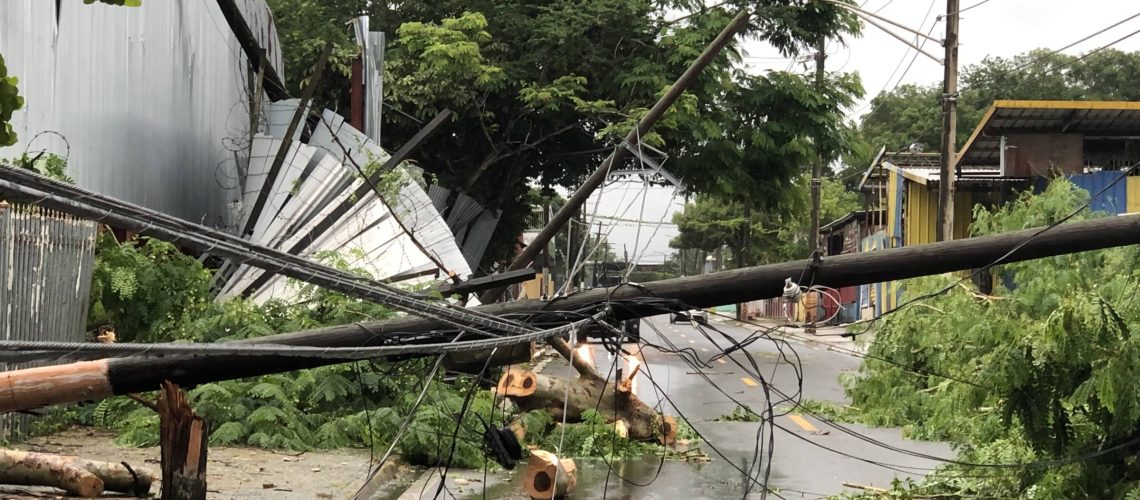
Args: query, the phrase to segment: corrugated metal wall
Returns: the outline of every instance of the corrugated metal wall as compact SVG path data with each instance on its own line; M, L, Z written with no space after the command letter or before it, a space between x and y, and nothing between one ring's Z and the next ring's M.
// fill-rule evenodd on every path
M906 194L904 218L904 246L937 242L937 217L938 193L936 189L913 182L906 182ZM957 191L954 196L955 200L954 238L959 239L969 236L968 229L972 221L972 212L973 208L971 192Z
M69 341L82 341L88 309L93 264L96 223L35 207L5 205L0 205L0 315L0 331L4 340ZM9 439L28 432L31 422L28 415L7 414L0 418L0 438ZM0 364L0 370L34 366Z
M69 172L79 186L197 222L217 225L225 218L227 202L238 197L236 156L243 151L249 127L245 56L215 1L144 1L141 7L130 8L72 2L55 2L39 0L4 0L0 12L0 46L10 75L19 77L19 88L26 101L25 108L15 113L12 120L21 142L0 151L0 157L13 157L26 149L36 151L43 149L69 158ZM271 61L280 62L280 53L272 20L263 0L238 1L256 35L264 37ZM59 132L68 144L53 134L35 135L47 131Z
M904 178L895 172L891 171L888 177L887 202L887 208L888 228L887 233L889 245L885 248L892 248L902 245L902 202Z
M1127 213L1140 213L1140 177L1132 176L1126 179L1126 196L1127 200L1126 205Z
M897 282L893 281L860 286L860 308L873 308L869 314L875 318L895 308L901 295L901 290ZM888 237L882 230L864 238L860 244L862 252L866 252L889 248Z
M1114 215L1128 212L1128 182L1117 182L1122 173L1118 171L1103 171L1094 173L1074 175L1070 179L1075 185L1088 191L1091 195L1095 195L1108 186L1113 185L1108 190L1093 200L1090 206L1092 210Z

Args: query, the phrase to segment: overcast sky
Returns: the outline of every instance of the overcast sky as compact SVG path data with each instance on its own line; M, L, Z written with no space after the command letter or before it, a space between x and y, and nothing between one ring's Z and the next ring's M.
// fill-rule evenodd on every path
M978 63L988 56L1010 57L1037 48L1057 49L1140 12L1140 2L1131 0L961 0L960 53L961 67ZM867 111L867 102L881 91L893 88L899 82L928 84L942 81L943 69L939 64L921 55L915 58L915 51L868 23L861 37L848 40L845 45L833 41L828 47L828 69L859 73L868 95L851 110L851 118L856 120ZM651 222L642 226L639 245L642 263L658 262L672 252L667 243L677 232L670 224L672 213L684 207L682 201L673 199L671 189L650 189L642 219ZM941 39L945 31L944 23L936 17L946 11L946 0L865 0L863 8L924 33L933 28L934 37ZM599 215L637 221L641 208L641 184L611 185L603 195L598 210ZM808 70L804 62L782 58L776 50L759 43L751 43L746 46L749 68L756 72L793 69ZM1111 43L1140 29L1140 16L1064 52L1079 55ZM619 223L613 226L609 239L617 255L622 255L623 245L634 255L634 242L638 239L636 224ZM1139 34L1113 46L1126 51L1140 50ZM943 48L937 43L928 41L923 49L941 59ZM649 238L657 221L666 220L656 237ZM594 212L596 195L587 206L587 215Z

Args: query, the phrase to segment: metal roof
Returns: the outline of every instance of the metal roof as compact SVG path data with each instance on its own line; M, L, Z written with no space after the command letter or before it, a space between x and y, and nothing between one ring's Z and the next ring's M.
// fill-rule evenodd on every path
M1016 133L1071 133L1106 137L1133 136L1140 135L1140 102L1106 101L1036 101L998 100L991 106L961 150L958 162L960 166L995 165L999 163L1000 136Z
M913 182L925 185L939 182L941 163L941 155L936 153L884 152L878 156L875 162L869 166L860 184L859 189L863 190L876 185L873 181L883 182L887 172L894 172ZM997 165L963 167L958 177L957 184L965 181L995 181L1000 172Z

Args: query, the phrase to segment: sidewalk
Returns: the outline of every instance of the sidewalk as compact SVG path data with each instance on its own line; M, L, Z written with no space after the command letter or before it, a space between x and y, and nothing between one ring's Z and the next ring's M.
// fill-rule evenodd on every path
M830 350L862 354L866 352L865 345L874 337L874 332L859 336L858 342L852 337L842 335L849 332L847 326L818 326L814 328L814 333L809 333L807 328L802 327L790 326L785 322L774 318L757 318L746 322L715 315L710 315L710 320L736 327L745 329L770 328L774 329L773 334L778 335L786 339ZM862 331L863 327L856 327L857 332Z

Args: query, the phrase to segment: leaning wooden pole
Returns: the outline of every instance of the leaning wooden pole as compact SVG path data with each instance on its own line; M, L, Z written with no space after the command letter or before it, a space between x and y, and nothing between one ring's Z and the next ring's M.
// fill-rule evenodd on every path
M734 270L706 275L659 281L639 285L584 291L552 302L524 301L481 306L477 309L490 314L532 313L536 311L575 310L609 300L620 301L645 298L673 299L694 307L706 307L782 296L785 278L832 287L841 287L897 280L983 267L1016 250L1001 262L1009 263L1106 248L1140 244L1140 215L1128 215L1063 224L1045 232L1035 229L953 241L821 258L818 262L803 260ZM0 412L27 410L49 405L101 399L112 395L156 390L164 379L184 386L295 370L336 363L335 361L274 356L221 356L150 358L120 358L4 372L0 374ZM383 344L393 333L416 333L450 328L432 319L405 317L392 320L346 325L266 336L244 342L317 346L366 346ZM625 304L614 309L619 319L659 315L660 309L643 305Z
M624 142L635 145L649 132L672 106L679 97L687 90L700 74L720 53L741 29L746 26L750 17L747 11L740 11L675 82L669 89L642 118L634 129L625 137ZM516 258L507 271L528 267L535 258L585 203L590 196L607 178L612 167L621 164L629 154L629 150L622 144L617 147L572 195L532 241ZM479 298L484 304L499 300L505 288L501 287L486 292Z

